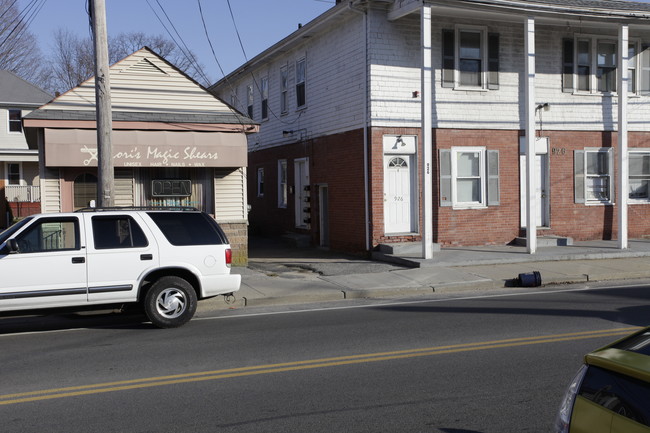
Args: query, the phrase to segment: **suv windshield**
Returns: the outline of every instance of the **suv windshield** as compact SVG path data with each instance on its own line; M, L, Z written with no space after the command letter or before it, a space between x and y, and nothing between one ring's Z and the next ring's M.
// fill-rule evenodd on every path
M0 244L4 243L8 239L22 227L29 222L32 218L33 217L26 217L8 228L2 232L0 234Z

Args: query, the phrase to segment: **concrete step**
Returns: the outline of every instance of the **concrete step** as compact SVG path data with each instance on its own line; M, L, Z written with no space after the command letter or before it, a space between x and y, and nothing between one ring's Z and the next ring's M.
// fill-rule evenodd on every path
M566 237L550 235L537 237L537 246L540 247L566 246L570 246L573 245L573 239L570 237ZM527 241L526 237L517 237L514 241L514 245L526 246Z
M379 244L377 248L379 252L385 254L401 256L417 256L421 255L422 251L422 246L421 242L407 242L403 243L397 243ZM440 245L435 243L433 245L433 252L440 252Z

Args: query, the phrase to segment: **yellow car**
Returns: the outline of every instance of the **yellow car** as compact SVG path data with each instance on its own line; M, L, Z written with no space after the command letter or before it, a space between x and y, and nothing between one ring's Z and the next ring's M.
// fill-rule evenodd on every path
M650 433L650 328L646 328L627 337L595 351L585 356L585 363L580 369L567 390L555 423L555 433Z

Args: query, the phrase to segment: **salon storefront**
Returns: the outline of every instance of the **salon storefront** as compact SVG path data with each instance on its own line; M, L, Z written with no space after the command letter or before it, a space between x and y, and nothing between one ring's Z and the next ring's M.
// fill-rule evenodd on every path
M113 129L111 138L114 172L113 198L115 206L185 206L198 208L213 216L227 233L233 248L235 264L247 263L248 227L248 206L246 192L247 134L257 131L257 125L216 98L148 49L143 49L110 67L113 108ZM39 171L41 187L41 205L43 212L67 212L94 205L97 196L98 158L94 104L94 94L89 93L95 82L86 82L31 113L24 120L25 128L36 128L39 144ZM87 102L92 95L92 105Z

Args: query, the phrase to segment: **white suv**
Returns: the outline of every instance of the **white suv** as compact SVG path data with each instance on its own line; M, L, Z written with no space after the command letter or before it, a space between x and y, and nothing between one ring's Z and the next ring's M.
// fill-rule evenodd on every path
M240 289L241 276L230 272L232 252L226 236L212 217L194 209L168 209L108 208L104 209L86 209L73 213L39 214L23 219L0 234L0 311L131 303L140 302L149 320L156 326L166 328L181 326L193 317L198 300L220 295L228 295Z

